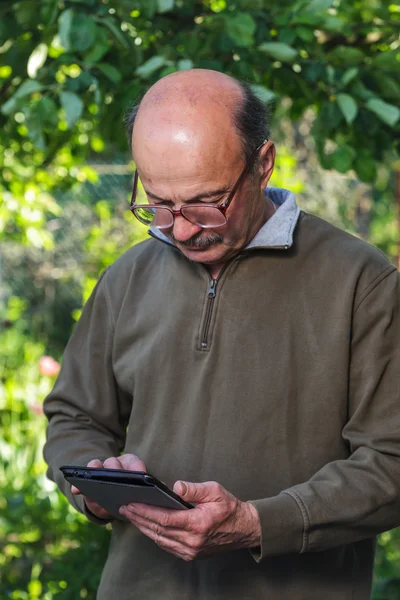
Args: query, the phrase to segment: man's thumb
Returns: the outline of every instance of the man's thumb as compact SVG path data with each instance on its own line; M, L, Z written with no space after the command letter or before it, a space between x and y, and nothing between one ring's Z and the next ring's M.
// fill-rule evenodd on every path
M175 484L172 490L186 501L193 503L202 503L216 501L220 500L219 490L220 486L215 482L193 483L179 480Z

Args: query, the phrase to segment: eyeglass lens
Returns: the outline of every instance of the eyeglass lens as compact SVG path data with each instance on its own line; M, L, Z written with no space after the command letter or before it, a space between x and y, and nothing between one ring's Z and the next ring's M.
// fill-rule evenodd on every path
M196 206L184 206L181 210L182 214L187 220L196 225L207 228L222 226L226 223L226 219L222 212L215 206ZM165 207L158 207L150 206L148 207L140 207L134 208L134 212L137 218L143 223L159 229L165 229L173 227L174 217L171 211Z

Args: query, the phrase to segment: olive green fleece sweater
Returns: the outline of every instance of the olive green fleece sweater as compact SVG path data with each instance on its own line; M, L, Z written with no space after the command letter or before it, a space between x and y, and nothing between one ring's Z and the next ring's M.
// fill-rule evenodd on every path
M77 509L86 513L81 497L73 497L58 468L64 464L87 464L88 460L132 452L143 458L149 470L170 485L177 479L196 481L216 480L242 500L253 501L261 517L262 545L257 551L238 550L187 563L163 551L129 524L114 521L111 545L98 593L98 600L165 599L171 600L268 599L291 600L364 600L370 597L375 535L400 523L400 350L399 275L378 250L318 219L302 212L291 240L298 214L294 214L286 242L263 244L256 240L227 266L211 290L209 275L202 265L190 262L176 249L153 238L129 250L104 273L87 304L65 352L61 373L44 406L50 422L45 452L50 474Z

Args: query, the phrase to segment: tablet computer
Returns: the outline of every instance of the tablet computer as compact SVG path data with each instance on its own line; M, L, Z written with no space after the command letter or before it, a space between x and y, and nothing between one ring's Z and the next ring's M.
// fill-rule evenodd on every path
M145 472L102 468L98 468L75 466L63 466L59 468L68 482L78 488L80 492L105 509L114 517L122 521L129 521L119 513L119 507L134 502L143 503L165 508L183 510L190 509L194 506L186 502L160 481L150 474Z

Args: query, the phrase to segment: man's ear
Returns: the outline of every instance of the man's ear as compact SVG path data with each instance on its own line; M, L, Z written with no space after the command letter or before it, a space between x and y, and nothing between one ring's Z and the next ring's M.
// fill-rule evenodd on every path
M259 170L261 177L260 185L262 190L266 188L271 177L274 169L275 157L275 146L272 141L268 141L262 148L260 152Z

